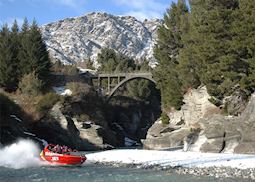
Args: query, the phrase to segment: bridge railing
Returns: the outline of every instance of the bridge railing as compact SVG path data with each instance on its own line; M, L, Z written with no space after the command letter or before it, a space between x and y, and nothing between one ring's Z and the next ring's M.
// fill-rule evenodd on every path
M99 77L103 78L110 77L125 77L140 76L152 76L152 73L146 72L137 72L133 73L101 73L89 76L92 78L96 78Z

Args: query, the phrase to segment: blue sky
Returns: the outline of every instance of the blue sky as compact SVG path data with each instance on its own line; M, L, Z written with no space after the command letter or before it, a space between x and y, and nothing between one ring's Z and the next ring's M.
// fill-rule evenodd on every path
M81 16L90 12L105 12L110 13L116 15L131 15L141 20L145 18L162 18L165 11L170 5L172 1L176 2L178 0L0 0L0 26L4 23L11 24L15 18L19 22L17 23L22 24L24 17L27 17L30 22L35 18L40 25L58 20L69 17Z

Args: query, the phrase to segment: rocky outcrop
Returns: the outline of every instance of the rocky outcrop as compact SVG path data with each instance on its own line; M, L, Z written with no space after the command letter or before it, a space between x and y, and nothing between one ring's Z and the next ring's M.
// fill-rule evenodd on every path
M190 130L187 128L182 128L178 129L167 126L162 125L160 121L158 121L153 124L153 125L148 131L147 135L145 140L142 141L144 148L151 149L166 149L182 147L183 146L184 138L188 136L190 134Z
M200 88L191 90L184 95L184 104L179 111L173 110L167 114L170 118L170 122L169 126L163 126L160 122L156 122L149 130L146 137L146 140L142 141L146 148L151 148L151 149L155 148L155 143L157 143L157 149L164 148L168 148L182 146L185 142L185 150L187 150L190 144L195 142L194 141L197 137L197 133L200 127L199 121L200 119L220 112L220 109L208 101L210 97L207 92L206 87L198 87ZM169 140L176 141L175 144L169 142ZM168 141L165 145L162 141L163 140ZM162 135L161 131L166 131L164 135ZM208 135L212 135L213 131L211 132L209 131ZM178 135L175 134L178 133Z
M114 134L109 128L105 128L90 121L88 121L78 122L76 118L72 118L68 116L64 116L60 108L62 106L58 104L57 104L52 108L51 113L51 115L58 121L61 127L65 130L66 130L70 137L69 139L71 140L73 144L75 144L77 148L81 148L86 150L105 149L111 146L111 145L115 146L116 144L116 138L114 138ZM107 141L111 143L109 143L105 142Z
M242 90L237 88L232 95L224 99L224 103L226 111L231 115L239 116L237 115L239 115L243 112L245 108L247 103L248 95L245 91Z
M209 152L237 153L250 154L255 154L255 117L254 119L255 111L255 94L253 94L250 99L243 113L238 117L229 117L221 115L214 115L209 118L200 120L201 127L202 131L200 137L206 138L202 143L200 148L194 151Z
M249 101L244 110L238 117L232 116L226 116L218 114L220 110L214 106L212 106L207 102L205 98L209 98L204 88L199 88L201 90L193 90L184 97L186 102L181 111L177 111L168 115L172 116L169 126L164 126L159 122L155 123L150 129L144 142L143 142L146 148L157 149L162 149L168 147L175 147L184 144L184 151L206 152L225 153L232 153L255 154L255 93L251 96ZM176 136L175 133L177 133L180 132L183 137ZM182 119L184 124L178 126L178 124ZM201 106L199 110L195 108L198 104ZM161 132L163 131L168 131L163 134ZM185 113L182 114L180 118L180 113ZM194 100L190 98L193 96Z
M115 16L105 13L91 13L80 17L69 18L45 25L41 27L42 34L52 58L59 60L66 64L76 63L90 58L96 60L97 55L103 47L111 48L127 56L135 58L141 58L146 57L152 64L155 60L152 53L156 38L156 32L161 22L158 20L145 20L143 23L131 16Z
M197 88L199 89L193 89L187 92L184 96L184 101L183 99L184 104L181 108L180 110L172 110L172 111L168 113L168 115L170 119L170 124L173 125L177 125L184 124L187 126L191 127L197 123L201 119L220 112L220 109L218 108L213 104L209 101L210 97L205 86L201 87Z

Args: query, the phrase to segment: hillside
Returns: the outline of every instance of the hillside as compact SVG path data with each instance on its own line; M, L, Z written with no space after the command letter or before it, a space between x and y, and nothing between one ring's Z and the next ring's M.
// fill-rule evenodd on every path
M130 57L138 59L146 57L152 65L155 61L153 54L153 49L155 42L157 29L160 24L160 20L146 20L142 22L131 16L116 16L105 13L92 13L82 16L73 18L69 18L41 26L42 34L52 58L62 61L65 64L73 63L89 59L95 60L101 49L105 47L114 49L115 50Z

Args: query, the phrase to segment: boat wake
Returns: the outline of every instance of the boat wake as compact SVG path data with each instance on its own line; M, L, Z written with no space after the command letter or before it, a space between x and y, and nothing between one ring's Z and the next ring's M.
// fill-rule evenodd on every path
M17 142L5 147L0 148L0 167L5 167L18 169L23 168L40 166L44 163L40 160L39 156L40 150L38 146L32 141L30 140L19 140Z

